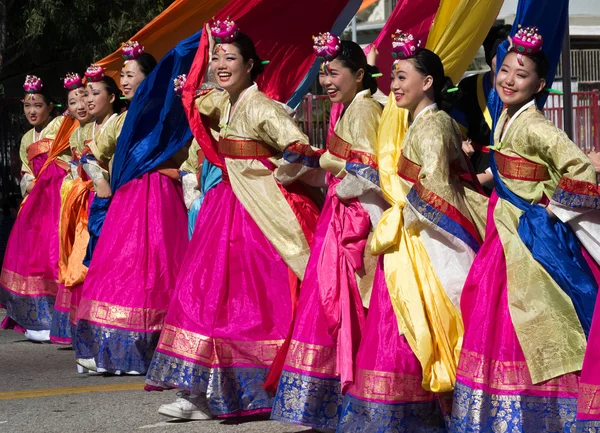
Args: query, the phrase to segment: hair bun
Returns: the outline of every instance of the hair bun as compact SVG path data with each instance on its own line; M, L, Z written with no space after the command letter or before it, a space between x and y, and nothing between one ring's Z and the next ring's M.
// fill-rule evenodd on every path
M442 94L441 103L439 108L446 112L450 112L454 106L461 97L463 92L459 88L455 86L451 78L445 75L444 80L444 84L442 88Z

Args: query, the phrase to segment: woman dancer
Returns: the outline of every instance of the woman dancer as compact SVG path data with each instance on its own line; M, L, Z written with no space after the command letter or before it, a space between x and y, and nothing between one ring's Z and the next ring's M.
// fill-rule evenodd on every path
M21 191L27 199L23 205L11 233L5 254L0 282L0 306L7 309L7 316L1 327L24 331L27 338L36 341L49 341L53 310L59 285L57 279L58 269L56 265L58 261L58 226L60 207L60 187L67 173L68 152L61 156L50 164L45 171L43 181L37 179L47 159L53 140L65 117L49 118L54 106L44 90L42 80L34 76L27 76L25 83L24 113L33 128L26 133L21 140L20 153L22 168ZM34 185L38 185L34 192Z
M506 107L496 127L491 165L496 187L489 204L486 238L466 281L461 303L466 331L458 369L451 428L457 432L511 431L526 432L574 432L579 380L598 287L595 277L598 269L594 261L600 258L597 236L589 236L589 229L598 233L598 223L580 222L580 217L591 218L599 207L596 173L588 158L535 107L536 99L545 88L548 62L542 50L542 37L535 28L525 28L518 31L497 75L496 89Z
M371 97L377 90L376 80L372 76L378 69L368 66L366 57L358 44L340 39L326 32L315 39L315 54L324 60L319 76L320 84L333 102L343 104L344 110L328 143L328 149L320 158L320 166L327 171L328 195L319 219L304 281L301 288L296 319L271 418L281 421L304 424L321 429L337 429L341 395L353 382L354 361L360 340L360 333L365 321L362 294L366 299L366 307L373 282L376 260L365 259L365 255L372 257L365 248L369 234L377 223L386 204L379 189L375 149L381 106ZM373 265L367 270L366 263Z
M218 151L225 163L222 182L207 192L196 225L207 229L195 231L184 259L159 343L147 376L147 389L181 388L180 397L174 403L161 406L159 413L169 416L192 419L207 419L213 416L246 415L270 411L274 400L262 388L268 370L290 327L292 312L292 293L296 292L297 281L303 278L318 210L306 197L281 186L277 178L289 183L317 167L319 154L308 145L308 140L282 106L262 94L254 82L264 68L250 37L239 32L236 24L228 20L212 24L212 34L218 42L210 45L211 68L222 91L217 89L200 90L195 104L201 114L219 122L220 132Z
M69 211L65 207L66 200L75 182L79 177L77 170L84 140L89 138L92 128L91 122L92 118L87 109L87 101L85 97L85 87L80 76L75 73L70 73L63 79L63 85L67 92L67 105L70 116L78 121L79 125L69 138L71 154L71 159L69 163L69 173L63 183L61 190L62 205L61 212L61 223L59 227L59 270L58 275L59 287L55 304L50 335L50 340L56 344L66 345L71 344L71 323L69 319L72 298L71 281L72 276L67 268L68 260L64 258L65 254L63 239L63 220L62 215ZM81 263L82 256L79 260L78 267L85 268ZM74 257L74 262L78 259Z
M459 175L465 171L467 162L461 151L461 135L457 125L440 107L445 107L446 90L451 87L440 59L435 53L421 47L413 37L397 31L393 36L393 53L396 60L393 65L391 87L396 106L409 110L410 125L402 143L394 142L379 149L378 155L388 158L391 151L399 153L397 187L394 193L395 205L386 215L396 213L397 218L382 220L377 229L373 252L384 253L377 270L365 329L358 353L354 384L344 397L338 430L342 432L382 432L392 429L414 432L442 432L446 429L440 399L452 391L463 329L458 306L463 282L482 239L476 225L477 218L467 199L467 189ZM382 124L388 111L394 113L395 107L388 105L382 116Z
M88 359L78 362L86 368L109 373L145 374L157 343L180 265L187 245L186 212L178 170L182 162L176 156L162 166L131 181L120 188L112 199L83 287L77 314L77 346L79 357ZM121 82L127 98L131 97L149 71L146 64L149 54L143 52L143 47L135 42L124 47L128 59L123 68Z

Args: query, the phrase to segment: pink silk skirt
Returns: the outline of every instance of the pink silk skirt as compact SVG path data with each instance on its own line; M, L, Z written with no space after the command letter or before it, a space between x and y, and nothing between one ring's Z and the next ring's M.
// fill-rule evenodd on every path
M245 415L270 411L274 400L262 387L273 360L289 331L292 313L291 272L284 261L236 197L229 184L224 181L207 193L197 218L196 226L176 283L176 289L165 320L165 325L147 376L147 390L181 388L196 394L206 393L210 410L216 416Z
M187 217L180 183L158 172L151 172L129 182L117 191L109 208L99 240L80 294L75 295L75 303L79 299L74 347L78 358L94 358L97 366L111 372L130 372L145 373L151 360L175 286L176 279L187 245Z
M33 330L50 330L56 295L59 289L58 276L59 243L58 232L61 202L60 191L62 183L66 175L66 171L55 163L51 163L37 180L35 185L22 207L13 226L6 250L0 280L0 306L7 310L7 318L4 323L4 327L18 327ZM47 158L45 153L31 160L34 173L38 173Z
M324 208L319 218L304 281L301 287L293 333L276 396L271 418L279 421L306 425L322 429L336 429L338 422L342 398L340 375L347 381L353 381L354 361L360 340L360 333L365 321L363 308L357 285L356 271L363 267L363 256L370 227L370 217L355 199L344 205L336 195L336 188L340 180L330 175L328 192Z
M381 257L375 274L373 290L365 328L359 350L356 364L355 383L344 397L337 431L346 433L353 432L362 432L385 433L391 431L418 433L438 433L445 432L446 428L442 406L448 398L423 390L421 366L405 338L400 333L385 280L383 265L383 257Z
M507 270L503 246L499 237L493 216L498 199L494 192L489 203L485 241L474 262L466 281L461 300L461 307L465 328L465 335L458 369L451 424L452 432L481 432L496 431L517 432L542 432L565 433L574 431L579 381L578 374L571 373L540 384L532 384L527 364L512 322L508 305Z
M577 432L586 433L600 433L600 296L597 296L592 325L588 340L587 348L581 373L578 401L577 414ZM600 272L597 265L594 264L592 258L586 255L586 259L594 275L596 281L600 281Z

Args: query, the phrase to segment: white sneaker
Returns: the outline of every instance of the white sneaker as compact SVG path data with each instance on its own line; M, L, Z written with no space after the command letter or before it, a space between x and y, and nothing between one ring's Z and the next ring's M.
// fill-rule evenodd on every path
M80 374L85 374L89 373L89 370L85 368L78 364L76 364L77 369L77 373Z
M27 330L24 334L24 336L28 339L32 341L39 342L45 342L50 341L50 331L48 330L34 331L36 330Z
M158 410L159 413L163 415L175 418L193 420L205 420L212 419L213 415L209 411L205 393L199 396L192 396L188 391L180 391L177 393L178 397L173 403L161 405Z
M78 358L77 360L76 358L76 363L88 370L95 371L93 372L97 371L96 362L95 364L95 359L91 358L90 359L82 358Z

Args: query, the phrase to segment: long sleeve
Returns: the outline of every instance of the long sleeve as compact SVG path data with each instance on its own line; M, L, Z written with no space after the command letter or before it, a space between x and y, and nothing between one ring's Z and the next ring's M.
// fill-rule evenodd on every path
M256 130L257 135L263 141L277 150L283 152L283 159L274 176L283 184L287 185L309 174L311 170L319 169L319 158L323 152L310 146L308 138L300 129L296 123L281 105L265 97L266 101L253 109L251 114L260 118Z

